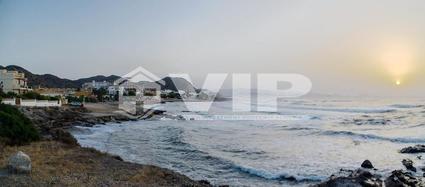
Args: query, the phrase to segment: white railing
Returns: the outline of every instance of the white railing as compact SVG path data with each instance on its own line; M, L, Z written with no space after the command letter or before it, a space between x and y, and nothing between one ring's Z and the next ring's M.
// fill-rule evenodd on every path
M2 102L0 103L11 105L16 105L16 101L13 97L13 99L2 99Z
M16 99L3 99L2 102L4 104L15 105L31 107L57 107L62 106L62 104L60 100L45 100L27 99L22 99L18 98Z
M33 99L35 100L30 100L22 99L20 103L20 106L25 106L42 107L50 107L61 106L61 102L57 100L49 101L51 100L39 100Z

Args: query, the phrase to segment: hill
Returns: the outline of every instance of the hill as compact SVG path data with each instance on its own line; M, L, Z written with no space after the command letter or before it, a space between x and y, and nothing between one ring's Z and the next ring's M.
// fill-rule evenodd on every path
M49 74L37 75L39 74L34 74L27 70L19 66L11 65L5 67L1 66L0 65L0 69L6 69L10 71L14 70L20 72L25 73L25 75L28 80L28 86L35 88L39 86L43 87L52 88L80 88L84 83L93 81L103 81L112 82L119 78L120 77L115 75L107 76L99 75L97 76L75 80L66 79L57 77L57 76Z
M20 72L25 73L25 75L28 80L28 86L35 88L39 86L49 88L81 88L82 84L89 82L96 81L105 81L113 83L113 82L121 77L115 75L107 76L99 75L91 77L74 80L67 79L61 78L51 74L45 74L41 75L35 74L19 66L14 65L10 65L5 67L1 66L0 65L0 69L6 69L10 71L16 71ZM161 85L161 90L171 90L176 91L180 90L187 91L192 91L197 90L190 82L183 78L175 77L165 77L159 81L155 82Z
M183 78L175 77L166 77L156 82L161 85L161 90L171 90L176 91L180 90L187 91L191 92L196 90L196 89L190 82Z

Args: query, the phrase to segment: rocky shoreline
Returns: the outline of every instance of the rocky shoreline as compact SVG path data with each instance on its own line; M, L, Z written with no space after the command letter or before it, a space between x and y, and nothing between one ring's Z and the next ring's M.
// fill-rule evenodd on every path
M0 169L0 183L3 186L211 186L208 181L195 181L181 174L159 167L126 162L118 156L102 153L94 149L81 147L73 136L67 131L74 126L92 126L96 124L104 124L110 122L118 123L137 119L124 113L114 112L105 112L91 111L85 108L74 107L56 107L46 108L22 107L18 109L25 114L39 131L42 137L41 141L32 143L29 145L14 147L4 146L0 155L0 166L6 166L10 157L20 151L22 151L31 157L33 167L30 174L23 174L17 175L8 173L5 168Z
M377 170L369 160L365 160L361 165L361 167L355 170L344 170L342 169L337 173L329 177L328 181L312 186L315 187L382 187L425 187L425 166L421 166L420 169L422 172L422 176L418 175L418 171L414 164L413 160L407 159L403 159L401 162L405 169L395 170L390 173L388 177L384 177L376 173ZM408 154L425 153L425 145L415 145L417 146L412 146L401 149L400 153L404 154ZM417 156L418 159L421 160L421 156Z
M55 184L65 185L69 185L73 183L71 179L78 181L77 184L87 185L126 186L138 186L142 185L153 186L211 186L208 181L195 181L181 174L165 169L154 166L150 166L126 162L118 156L102 153L96 150L88 148L82 148L77 141L67 130L75 126L92 126L98 124L104 124L110 122L118 123L138 119L124 113L107 111L103 112L95 111L85 108L62 107L58 108L29 108L23 107L19 109L30 119L41 134L43 140L30 145L12 148L7 148L0 161L4 165L7 159L4 155L9 155L22 150L27 153L33 158L55 157L57 163L53 163L48 162L34 167L33 172L29 175L16 175L2 176L0 171L0 183L9 186L16 186L16 184L23 186L44 186L50 184L53 176ZM425 167L415 167L413 160L405 159L400 162L405 166L405 170L394 170L385 177L378 174L377 170L369 160L365 160L357 170L341 170L334 175L330 176L328 180L311 186L318 187L362 186L379 187L402 187L407 186L418 187L425 186L425 181L422 176L417 175L421 171L425 178ZM79 165L83 163L91 168L81 170L77 173L62 173L55 170L64 165ZM401 149L399 153L408 154L412 154L425 153L425 145L417 145ZM57 173L54 175L47 175L43 174L39 177L38 173L42 173L46 170L51 173ZM58 155L54 156L57 149L69 154ZM88 177L85 180L75 179L75 175L83 178ZM144 177L134 177L140 175L141 171ZM87 158L91 160L89 163L85 163ZM118 182L114 177L119 178ZM421 160L420 155L417 160Z
M62 142L71 145L78 146L77 140L67 131L71 128L75 126L85 126L89 127L98 124L104 124L109 122L113 122L118 123L126 121L137 120L131 116L124 113L95 113L84 108L78 107L50 107L46 108L30 107L20 107L19 110L32 121L34 125L38 130L42 136L43 140L53 140Z

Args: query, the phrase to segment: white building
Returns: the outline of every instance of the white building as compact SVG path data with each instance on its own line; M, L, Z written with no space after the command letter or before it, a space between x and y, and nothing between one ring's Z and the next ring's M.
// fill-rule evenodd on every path
M110 95L114 95L118 94L119 90L119 86L115 85L111 85L113 86L109 86L108 89L108 94Z
M9 71L5 69L1 69L0 72L0 88L4 93L13 92L17 94L22 94L32 90L28 88L27 84L27 80L24 73L20 73L17 71Z
M82 86L83 89L92 89L97 90L102 88L104 89L108 89L108 87L112 85L112 84L106 81L101 82L97 82L93 80L93 81L88 83L84 83Z
M167 89L165 90L161 90L161 93L166 94L175 93L175 91Z

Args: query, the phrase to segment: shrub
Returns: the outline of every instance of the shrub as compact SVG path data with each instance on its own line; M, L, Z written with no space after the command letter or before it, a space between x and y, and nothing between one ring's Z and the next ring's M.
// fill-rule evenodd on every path
M18 96L16 93L12 92L4 93L1 89L0 92L0 97L5 98L13 98Z
M16 108L10 105L0 104L0 137L6 144L11 145L21 145L29 143L29 142L39 140L40 136L38 132L32 124L32 122L26 117Z
M29 92L25 93L17 97L21 97L23 99L29 99L46 100L57 100L60 98L56 97L45 96L38 94L40 93L32 92Z
M101 88L99 89L93 90L93 94L96 95L97 100L102 102L104 101L104 97L108 94L107 90L103 88Z
M2 99L5 95L5 94L0 86L0 104L2 100Z

